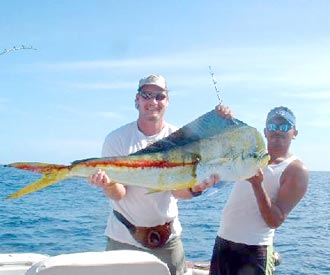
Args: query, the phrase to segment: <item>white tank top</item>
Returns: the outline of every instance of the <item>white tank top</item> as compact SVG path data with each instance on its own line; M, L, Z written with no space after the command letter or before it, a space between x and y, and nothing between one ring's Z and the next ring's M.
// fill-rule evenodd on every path
M271 229L266 223L260 213L251 183L246 181L235 182L233 188L222 214L218 236L224 239L238 243L241 243L249 245L272 245L275 229ZM280 186L280 178L283 172L291 162L297 159L297 156L292 156L278 164L270 164L264 168L264 179L263 183L266 191L272 200L276 200Z

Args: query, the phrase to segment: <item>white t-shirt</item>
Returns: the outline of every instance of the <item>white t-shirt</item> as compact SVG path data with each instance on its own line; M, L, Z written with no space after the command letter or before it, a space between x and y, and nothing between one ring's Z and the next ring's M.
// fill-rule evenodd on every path
M172 235L180 236L182 229L181 225L178 219L178 211L177 200L170 191L147 194L150 190L143 188L132 186L126 186L127 191L125 197L118 201L110 200L110 204L111 208L123 214L127 220L136 226L150 227L163 224L172 220ZM138 128L136 120L119 128L108 135L105 140L102 150L102 157L125 156L144 148L148 145L166 137L178 129L178 128L165 122L165 126L160 133L153 136L145 136ZM144 247L135 240L127 229L114 215L111 210L105 232L108 237L120 242L126 243L140 247Z
M246 181L235 182L228 200L223 211L218 236L229 241L251 245L268 245L272 244L275 230L268 226L262 217L250 182ZM288 165L298 157L292 156L280 163L275 165L269 165L264 168L264 179L263 181L264 187L271 200L276 200L280 186L280 178L283 172Z

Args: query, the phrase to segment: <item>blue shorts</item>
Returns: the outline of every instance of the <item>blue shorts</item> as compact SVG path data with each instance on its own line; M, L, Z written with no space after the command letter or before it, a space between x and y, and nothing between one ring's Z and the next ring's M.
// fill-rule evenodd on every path
M273 245L249 245L232 242L221 238L217 236L214 245L210 268L210 275L269 275L274 274L274 260Z

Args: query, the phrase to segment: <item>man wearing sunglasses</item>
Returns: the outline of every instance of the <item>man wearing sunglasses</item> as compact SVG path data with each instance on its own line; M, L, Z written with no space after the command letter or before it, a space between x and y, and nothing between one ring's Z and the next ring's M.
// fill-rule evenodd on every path
M185 257L181 237L182 228L178 218L178 212L177 199L188 199L201 194L203 190L211 186L218 181L217 177L213 176L190 189L161 192L150 194L148 189L131 186L126 186L111 181L104 171L99 171L90 177L90 183L103 188L105 193L111 200L112 208L105 233L107 237L107 250L132 249L146 251L155 255L168 265L171 274L180 275L186 273ZM119 128L108 135L105 140L102 151L102 157L123 156L133 153L173 133L178 128L164 121L165 113L169 104L169 95L165 78L159 75L150 75L140 80L135 98L135 105L138 111L138 119Z
M274 268L273 240L275 231L285 220L293 209L303 197L307 190L308 182L308 171L302 161L290 153L290 145L292 140L296 138L298 132L296 128L296 118L292 111L286 107L281 106L273 109L267 115L264 133L267 140L267 147L270 158L269 164L264 169L259 171L255 176L245 181L235 183L222 214L220 225L213 249L210 271L210 275L228 274L235 275L242 274L246 275L253 274L273 274Z

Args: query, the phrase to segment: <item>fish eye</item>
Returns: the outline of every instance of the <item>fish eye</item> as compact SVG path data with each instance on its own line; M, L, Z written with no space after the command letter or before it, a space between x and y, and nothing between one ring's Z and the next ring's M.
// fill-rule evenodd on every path
M250 154L250 157L256 159L260 158L259 157L259 153L255 152L254 152Z

